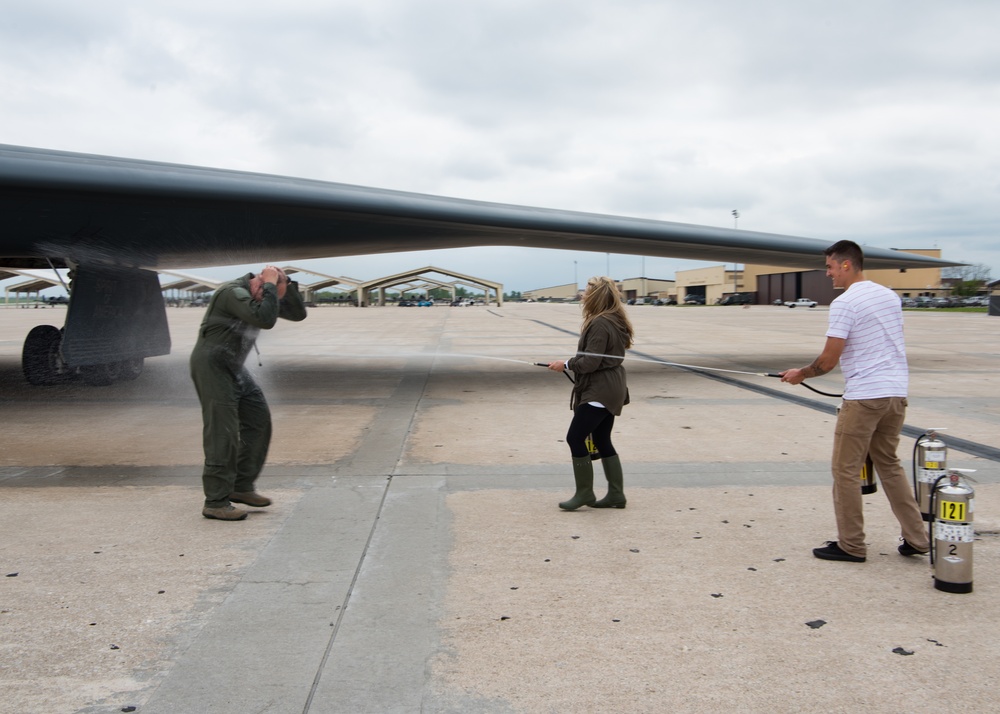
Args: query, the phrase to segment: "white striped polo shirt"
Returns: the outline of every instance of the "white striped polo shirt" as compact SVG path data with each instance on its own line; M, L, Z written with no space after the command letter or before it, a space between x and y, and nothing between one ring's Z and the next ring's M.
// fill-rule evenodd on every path
M908 387L908 369L905 350L901 304L897 295L884 286L865 280L852 285L831 304L827 337L846 339L840 362L845 382L844 399L856 400L906 396Z

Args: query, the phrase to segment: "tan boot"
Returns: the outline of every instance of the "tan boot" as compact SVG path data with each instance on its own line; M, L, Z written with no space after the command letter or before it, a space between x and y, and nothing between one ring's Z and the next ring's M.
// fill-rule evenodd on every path
M205 518L231 521L242 520L246 518L248 514L245 510L236 508L230 504L222 507L204 507L202 513Z
M239 503L255 507L264 507L269 506L272 502L270 499L256 492L234 492L229 495L231 502Z

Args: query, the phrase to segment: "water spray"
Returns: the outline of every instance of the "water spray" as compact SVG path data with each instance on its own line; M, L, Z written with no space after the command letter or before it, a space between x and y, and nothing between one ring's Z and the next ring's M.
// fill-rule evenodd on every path
M412 359L416 358L431 359L481 359L548 368L550 363L546 362L535 362L526 360L488 355L461 353L426 353L422 352L404 353L397 352L390 354L365 354L361 353L343 354L338 356L366 359ZM756 372L703 366L672 362L660 359L628 355L624 356L585 352L577 352L575 356L589 356L613 359L645 362L695 371L717 372L762 377L780 378L781 374L773 372ZM842 394L833 394L819 390L803 382L801 385L820 395L837 398ZM571 382L575 380L565 369L563 372Z

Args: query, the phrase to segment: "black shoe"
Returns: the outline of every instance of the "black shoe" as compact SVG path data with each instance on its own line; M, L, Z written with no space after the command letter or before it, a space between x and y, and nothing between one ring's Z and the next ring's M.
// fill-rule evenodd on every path
M898 548L899 553L904 556L927 555L929 551L922 551L915 548L904 539L902 543Z
M857 562L862 563L866 561L866 557L852 555L842 550L839 546L837 541L828 541L825 547L812 549L815 557L826 560L853 562Z

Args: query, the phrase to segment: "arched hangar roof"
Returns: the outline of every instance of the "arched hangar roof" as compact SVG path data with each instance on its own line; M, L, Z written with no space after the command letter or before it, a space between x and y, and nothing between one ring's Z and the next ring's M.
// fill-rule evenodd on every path
M496 291L498 295L502 294L502 283L459 273L455 271L433 266L426 266L421 268L411 270L362 282L357 286L361 290L369 290L381 287L387 287L400 284L414 278L419 278L423 280L432 280L425 275L435 273L453 278L455 283L486 288Z

